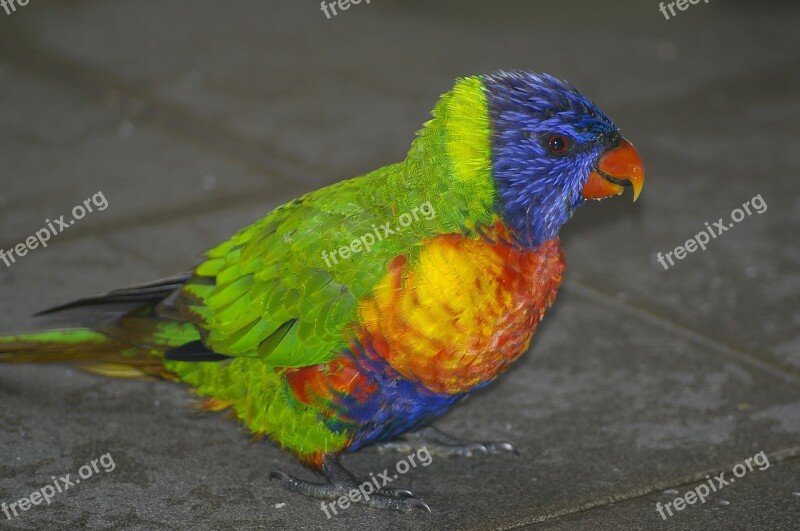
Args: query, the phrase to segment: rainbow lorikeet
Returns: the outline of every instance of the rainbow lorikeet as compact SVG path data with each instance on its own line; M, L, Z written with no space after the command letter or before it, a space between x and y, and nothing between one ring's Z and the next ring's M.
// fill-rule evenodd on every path
M83 307L105 317L86 327L0 337L0 362L71 361L86 363L89 370L113 376L161 376L190 384L212 410L228 408L254 433L293 453L301 462L326 476L327 483L310 483L276 470L271 476L290 489L323 498L340 497L360 484L339 462L339 456L375 442L401 448L418 445L450 455L512 450L510 443L466 443L435 431L427 425L458 401L492 381L527 350L535 329L555 297L565 268L558 230L586 200L618 195L630 184L635 201L643 185L644 169L636 151L607 116L569 84L551 76L522 72L463 77L436 103L432 117L419 132L405 160L315 191L281 206L210 251L192 271L171 278L69 303L44 313ZM363 502L375 507L404 509L428 506L403 489L383 489Z

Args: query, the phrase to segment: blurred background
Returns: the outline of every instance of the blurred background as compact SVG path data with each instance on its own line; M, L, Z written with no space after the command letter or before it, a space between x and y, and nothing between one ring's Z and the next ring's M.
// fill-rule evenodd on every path
M28 316L55 303L181 272L195 264L196 255L299 194L401 160L436 100L460 76L513 68L545 72L567 79L610 115L642 153L648 178L639 202L620 199L587 206L561 231L568 265L565 285L526 356L497 383L478 393L437 423L449 432L474 439L509 439L523 455L439 460L404 476L402 485L430 503L433 514L396 514L355 507L328 521L316 502L284 491L267 480L271 467L312 478L288 456L250 438L234 423L215 415L195 416L187 391L176 384L102 379L65 366L0 366L0 502L10 503L107 452L114 456L116 467L15 518L0 520L6 528L371 529L380 526L401 529L793 529L800 525L800 253L797 236L800 219L800 6L794 2L701 1L666 19L656 1L589 2L365 0L328 18L317 1L212 1L37 0L0 6L0 246L9 249L98 191L108 200L108 209L92 213L9 267L0 262L0 332L38 327ZM705 501L663 520L655 508L763 450L772 466L748 474ZM656 260L758 194L768 205L666 271ZM359 474L381 471L399 458L367 449L346 459Z

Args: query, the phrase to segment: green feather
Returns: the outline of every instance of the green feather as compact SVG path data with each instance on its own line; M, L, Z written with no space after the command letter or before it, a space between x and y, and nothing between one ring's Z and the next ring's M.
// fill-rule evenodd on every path
M490 175L489 121L481 79L474 77L458 80L454 89L442 97L433 111L434 118L419 132L405 161L322 189L280 206L264 218L207 252L208 259L195 269L196 276L214 278L215 286L189 284L184 290L202 303L200 308L195 300L191 306L203 320L199 325L207 330L206 343L213 351L234 356L255 356L274 367L301 367L325 362L347 347L346 329L356 319L357 301L368 295L386 272L387 262L402 254L414 261L422 241L437 235L471 230L494 222L495 189ZM428 201L436 213L430 221L421 217L389 237L378 237L386 223L396 228L399 215L417 210ZM338 250L369 234L375 241L369 252L358 252L345 259Z

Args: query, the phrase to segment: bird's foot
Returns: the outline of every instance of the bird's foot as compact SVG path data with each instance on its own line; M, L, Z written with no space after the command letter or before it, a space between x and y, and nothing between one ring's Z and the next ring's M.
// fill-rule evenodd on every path
M461 440L448 435L432 427L425 427L419 430L403 434L399 439L381 444L378 447L381 452L388 451L411 452L424 448L433 455L444 456L462 456L469 457L480 454L498 454L508 452L519 455L518 451L511 443L504 441L478 442Z
M412 492L404 489L398 489L376 486L377 479L361 482L341 464L336 456L329 456L323 462L323 471L329 483L321 484L299 479L279 470L273 470L270 474L270 479L279 481L281 485L289 490L313 497L332 500L347 498L346 506L340 501L327 504L323 502L322 506L327 515L331 512L337 515L337 509L344 509L351 503L361 503L374 508L402 511L409 511L419 509L431 512L430 507L422 500L414 496Z

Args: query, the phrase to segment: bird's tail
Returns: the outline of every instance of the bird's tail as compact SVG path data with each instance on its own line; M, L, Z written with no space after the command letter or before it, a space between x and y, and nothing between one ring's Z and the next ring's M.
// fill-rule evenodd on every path
M0 336L0 363L25 363L58 362L78 363L84 369L107 376L122 377L156 376L174 378L163 366L165 352L200 339L198 331L188 320L174 320L161 314L160 309L173 315L178 310L171 304L186 281L192 277L191 272L175 276L74 301L43 311L36 315L43 315L82 310L88 313L95 322L92 328L82 327Z
M106 376L136 378L147 376L169 377L163 367L159 351L149 348L132 346L115 340L102 333L86 328L53 330L6 336L0 336L0 363L55 363L59 362L78 363L83 369Z
M74 361L85 360L96 360L115 352L115 343L106 336L90 329L74 329L54 330L16 335L0 336L0 362L21 363Z

